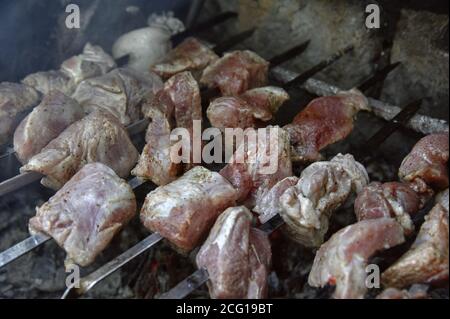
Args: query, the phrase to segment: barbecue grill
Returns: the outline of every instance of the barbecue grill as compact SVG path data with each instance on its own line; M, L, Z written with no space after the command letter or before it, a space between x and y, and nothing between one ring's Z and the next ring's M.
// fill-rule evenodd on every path
M52 52L52 59L44 54L34 55L21 67L15 58L13 63L7 63L12 48L0 47L5 53L0 60L2 70L1 81L18 81L28 74L58 67L51 59L62 60L79 53L87 41L100 44L107 52L119 35L144 26L150 13L173 10L176 16L185 22L186 30L172 36L175 45L191 35L197 36L216 49L218 54L234 49L251 49L271 62L269 74L270 83L289 89L290 98L268 124L282 126L291 122L293 117L315 97L336 95L339 91L357 87L366 95L372 111L359 113L352 132L347 138L324 149L321 153L327 160L339 153L351 153L366 167L371 180L384 182L397 180L397 170L402 160L420 138L429 134L448 131L448 90L442 88L448 86L448 13L440 13L449 5L436 1L424 6L420 1L404 1L394 5L385 1L375 2L382 10L382 29L367 29L364 25L366 3L353 2L271 1L215 1L194 1L148 2L132 1L105 5L104 1L80 2L81 14L89 17L89 22L78 31L63 29L65 0L50 6L52 18L42 17L39 25L51 29L60 42L49 36L51 45L32 44L43 53ZM35 210L55 193L39 184L40 173L19 173L19 164L10 143L1 146L0 219L0 251L14 248L0 257L0 298L57 298L61 297L116 298L206 298L210 296L205 284L209 275L204 269L196 270L195 263L196 249L188 254L177 251L157 233L150 234L135 217L113 240L91 265L81 269L82 289L67 288L64 267L64 252L49 236L35 235L18 246L13 246L28 238L27 222L35 214ZM329 298L334 290L330 287L320 288L311 287L307 282L316 251L299 245L279 231L283 219L275 218L261 226L270 235L273 266L268 278L269 298ZM352 204L348 203L332 215L327 238L343 227L356 222ZM149 120L139 120L126 127L133 143L140 153L145 145L144 135ZM411 239L404 244L371 258L384 269L405 252L411 244ZM131 177L127 179L134 192L140 209L147 194L158 186L150 182L144 182ZM26 12L35 8L42 10L34 1L25 1L22 5L6 4L4 12ZM448 298L448 284L443 287L429 287L428 296L434 298ZM425 49L411 52L412 43L426 38ZM318 20L324 22L323 31L313 32L317 13L323 14ZM201 96L205 100L217 94L217 90L202 89ZM420 225L424 216L431 208L429 203L421 211L415 221ZM427 67L447 70L445 74L422 71ZM120 65L126 65L131 57L125 56L115 60ZM20 43L14 49L22 54L29 45ZM327 34L334 22L340 33ZM294 164L294 173L298 176L304 166ZM368 297L374 297L380 290L368 292ZM424 84L433 77L429 73L437 74L433 82ZM418 21L417 31L410 29Z

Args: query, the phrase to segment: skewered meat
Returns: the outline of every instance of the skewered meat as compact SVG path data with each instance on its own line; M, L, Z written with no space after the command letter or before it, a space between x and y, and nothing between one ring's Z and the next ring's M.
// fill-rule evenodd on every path
M189 71L176 74L164 84L164 89L159 92L154 99L144 103L143 108L144 116L151 119L146 135L146 145L139 159L137 166L133 169L132 174L144 180L150 180L159 185L164 185L174 180L182 170L182 164L177 161L171 156L173 147L175 148L176 141L171 141L170 137L172 130L175 126L179 128L185 128L189 131L191 139L189 147L190 153L190 162L192 164L193 153L192 136L194 120L202 121L200 90L197 83ZM185 163L185 169L192 167L189 163Z
M82 81L86 79L96 77L105 74L117 66L113 58L108 54L99 46L94 45L87 43L84 48L82 53L80 55L74 56L64 61L61 66L61 71L67 74L72 80L75 85L77 85Z
M22 83L32 87L43 94L47 94L51 92L56 90L61 92L67 95L71 95L75 89L75 84L70 76L60 70L52 70L48 71L43 71L34 73L27 76L22 80Z
M147 195L141 211L141 220L145 227L152 231L157 232L174 244L181 250L188 251L196 247L207 234L217 218L227 207L234 206L236 198L236 191L229 182L219 174L198 165L176 180L164 186L159 187Z
M74 100L68 97L59 91L53 91L44 97L40 104L25 118L17 128L14 134L14 149L19 160L24 164L33 156L40 152L49 142L55 138L70 125L84 117L84 112L80 105Z
M366 219L371 219L385 217L391 217L396 219L403 227L406 235L411 234L414 230L414 225L411 218L414 214L418 212L421 207L421 203L418 196L407 184L396 182L383 183L376 182L372 182L359 193L355 201L354 208L358 221Z
M282 208L280 202L280 198L283 193L289 188L294 186L298 183L299 179L295 176L291 176L283 179L277 183L271 188L262 194L257 200L256 205L253 209L254 212L258 213L258 218L261 223L265 223L277 214L281 214Z
M71 95L74 91L77 85L82 81L89 78L99 76L106 73L116 66L113 58L109 55L100 47L87 43L80 55L74 56L64 61L61 66L60 70L53 70L34 73L29 75L22 80L22 83L31 86L43 94L47 94L54 90L58 90L67 95Z
M238 202L242 203L245 202L246 206L252 208L264 193L285 177L292 176L292 166L290 158L290 147L288 134L282 129L277 126L270 126L258 130L257 138L252 141L251 139L245 139L238 147L229 162L220 172L238 191L239 195Z
M195 38L191 37L186 39L171 51L167 55L164 61L151 67L152 70L163 78L166 79L178 73L185 71L191 71L196 79L200 76L202 71L210 64L219 58L208 46Z
M405 158L402 163L399 170L399 176L403 181L415 183L419 180L423 181L430 187L435 190L442 190L448 187L449 184L447 164L449 156L449 140L448 133L440 133L426 136L419 141Z
M31 87L26 85L6 82L2 82L0 85L0 144L6 143L12 135L16 127L20 122L20 116L22 112L38 104L40 97L39 93Z
M143 97L149 95L147 98L151 99L154 94L162 88L163 84L161 80L156 74L150 73L143 73L129 69L123 68L118 68L104 75L86 80L80 83L72 97L77 100L87 113L89 113L95 110L100 110L108 112L118 118L123 125L128 125L136 121L141 118L141 104Z
M307 247L318 247L323 243L324 237L328 229L328 225L331 214L344 204L351 194L360 192L368 184L369 180L367 173L363 165L358 162L349 154L344 155L339 154L330 161L317 162L310 165L303 171L296 185L288 188L280 197L281 215L286 224L285 228L288 234L296 241Z
M271 259L271 252L270 243L265 233L251 226L252 215L244 205L227 209L219 216L207 239L196 256L197 267L207 269L210 280L208 284L211 298L222 299L240 299L244 298L253 299L265 298L267 293L267 280Z
M45 186L55 189L59 189L63 185L78 171L87 163L98 162L105 164L114 170L116 174L123 178L128 176L132 167L136 162L138 157L138 153L128 136L126 129L120 124L116 118L108 114L99 112L94 112L71 125L61 133L58 137L53 140L37 154L31 158L27 164L21 167L21 172L34 171L46 175L40 182Z
M252 51L246 50L244 51L235 51L228 53L205 68L201 78L200 82L210 88L219 88L223 96L234 96L239 95L250 89L266 85L268 81L268 75L269 63Z
M374 219L364 220L348 226L335 233L328 241L321 246L315 257L313 265L308 280L309 285L316 287L323 287L328 284L337 286L336 287L333 297L339 299L350 299L363 298L366 292L366 282L367 274L365 270L367 264L367 260L376 252L398 245L404 242L403 228L393 218L380 218Z
M353 124L354 118L359 111L364 110L369 110L368 102L364 95L356 89L348 91L342 91L333 96L319 97L310 102L294 119L291 124L286 125L284 128L288 131L293 149L292 155L296 160L306 162L313 162L321 159L320 151L327 146L343 139L349 135L353 129Z
M284 102L290 98L285 89L271 86L258 88L247 91L239 97L224 97L218 98L211 102L207 110L207 116L212 126L223 130L226 128L242 128L255 127L260 122L266 122L270 120Z
M388 288L386 289L378 295L377 295L376 299L427 299L428 297L427 291L429 287L425 285L421 285L417 284L418 285L414 285L408 290L400 290L396 288Z
M449 234L448 213L440 204L436 204L426 217L424 222L415 241L409 250L396 262L385 271L382 276L382 283L389 287L403 288L416 283L433 283L448 280L449 264Z
M84 267L93 262L95 258L110 242L114 236L136 213L136 202L134 194L130 186L116 175L112 169L100 163L93 163L86 165L67 182L61 189L44 204L36 209L36 216L30 219L29 226L31 234L43 232L54 238L57 243L66 251L68 256L66 264L74 263Z

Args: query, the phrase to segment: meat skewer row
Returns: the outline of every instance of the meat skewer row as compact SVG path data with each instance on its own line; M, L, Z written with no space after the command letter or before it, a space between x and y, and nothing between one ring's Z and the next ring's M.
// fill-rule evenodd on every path
M448 160L448 134L433 134L425 137L419 141L404 160L399 170L399 175L403 183L372 183L359 195L355 202L355 212L359 221L355 224L346 227L331 237L329 241L322 246L316 256L308 281L313 286L336 285L335 298L363 298L367 289L365 283L366 274L365 269L368 259L376 252L405 242L405 235L410 235L413 230L411 218L422 206L421 197L429 198L427 189L439 190L448 186L448 173L446 164ZM417 283L428 283L448 278L448 209L443 206L448 200L444 194L441 198L441 203L437 204L427 216L411 249L383 273L382 280L386 287L402 288Z
M353 182L360 191L364 185L368 183L368 179L364 169L360 171L362 175L355 174L361 168L356 161L353 165L346 165L342 167L352 167L355 169L340 169L336 164L340 162L345 163L345 159L351 164L349 155L343 157L338 155L335 162L331 161L329 167L324 163L316 163L307 168L303 173L298 184L299 178L295 177L286 177L272 187L265 190L253 210L260 213L259 219L263 223L261 229L269 233L283 224L285 219L292 219L291 228L284 226L287 231L294 234L295 239L308 246L321 243L321 239L328 226L328 217L332 210L336 208L336 204L345 200L345 194L349 187L347 182L340 188L332 185L335 177L343 178ZM213 262L208 263L201 261L208 257L201 257L198 262L199 270L187 278L167 293L161 298L183 298L189 294L195 289L209 280L208 267L213 273L216 277L218 272L222 274L220 278L214 277L210 285L211 296L230 296L228 295L217 295L214 290L214 285L222 287L227 285L219 280L226 275L227 266L224 267L224 273L220 272L220 267ZM296 221L302 219L312 222L314 218L320 223L318 228L308 228L301 224L297 225ZM290 216L283 212L283 206L287 206L286 211L298 211ZM302 194L298 198L298 204L289 198L296 198L291 194ZM325 186L326 191L317 192L319 185ZM204 251L210 251L208 245L204 244ZM218 255L217 248L214 248L214 256ZM317 194L321 194L322 198L318 198ZM330 175L334 170L336 175ZM327 177L322 173L327 172ZM298 216L303 216L298 220ZM316 206L310 205L316 203Z

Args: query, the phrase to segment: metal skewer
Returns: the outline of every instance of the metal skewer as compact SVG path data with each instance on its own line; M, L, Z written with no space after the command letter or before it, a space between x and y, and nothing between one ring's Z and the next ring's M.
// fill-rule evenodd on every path
M38 233L31 236L15 245L4 251L0 253L0 268L6 265L34 249L42 245L46 242L53 238L45 234L41 233ZM135 177L128 182L130 186L134 189L145 183L145 182Z

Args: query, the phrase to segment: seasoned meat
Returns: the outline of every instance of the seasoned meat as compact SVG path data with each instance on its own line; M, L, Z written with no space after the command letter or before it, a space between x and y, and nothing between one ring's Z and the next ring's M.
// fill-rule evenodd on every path
M64 61L61 66L60 70L54 70L38 72L27 76L21 81L25 84L31 86L43 94L47 94L54 90L58 90L67 95L71 95L74 91L77 85L82 81L89 78L99 76L106 73L116 66L114 61L111 56L104 52L101 47L92 45L88 42L80 55L74 56Z
M381 183L377 182L372 182L359 193L355 201L354 208L358 220L381 218L382 217L391 217L396 219L403 227L406 235L411 234L414 230L414 226L411 217L418 212L421 207L421 203L418 196L407 184L396 182Z
M98 162L105 164L114 170L116 174L123 178L128 176L132 167L136 162L138 157L138 153L128 136L125 128L120 124L116 118L108 114L99 112L93 112L79 121L75 122L62 132L58 137L54 139L36 155L31 158L27 164L21 167L21 172L34 171L45 175L41 182L45 186L55 189L59 189L63 185L78 171L87 163Z
M166 79L178 73L185 71L189 71L196 75L200 75L203 70L210 64L219 58L208 46L195 38L191 37L186 39L176 47L168 53L164 61L151 67L151 70Z
M207 234L218 216L227 208L235 205L236 191L229 182L219 174L198 165L176 180L166 185L159 187L147 195L141 211L141 220L145 227L154 232L158 232L181 250L188 251L196 247Z
M299 179L295 176L291 176L283 179L277 183L271 188L265 191L257 200L256 205L253 209L254 212L258 213L258 217L261 224L266 222L276 215L281 213L282 209L280 202L280 198L283 193L289 188L294 186L298 183Z
M22 113L27 110L39 104L40 94L31 87L26 85L7 82L0 82L0 144L6 143L12 136L16 127L20 122Z
M269 63L252 51L244 50L246 51L234 51L226 54L221 58L212 63L206 67L201 77L200 82L210 88L219 88L223 96L232 96L239 95L250 89L263 86L268 83L268 75Z
M432 283L444 281L448 282L449 262L449 234L448 213L440 204L436 204L429 214L425 217L425 221L421 227L416 239L410 249L382 274L382 281L384 285L388 287L403 288L416 283Z
M84 117L84 112L80 105L74 100L68 97L59 91L51 91L49 94L44 96L41 102L20 124L17 128L14 134L14 149L18 158L23 164L27 163L29 159L41 151L49 142L55 138L70 125Z
M277 126L269 126L256 131L251 129L257 138L251 139L245 139L242 143L238 144L237 150L229 160L227 165L219 173L229 180L239 193L239 202L244 203L251 208L255 205L260 197L269 189L279 181L286 177L292 176L292 166L290 158L290 153L289 138L286 132ZM249 133L248 137L252 136Z
M399 177L404 181L413 183L417 180L423 180L427 185L435 190L442 190L448 187L449 184L447 164L449 156L449 140L448 133L440 133L426 136L419 141L405 158L402 163L399 170Z
M256 127L258 123L270 121L273 116L284 102L290 98L287 92L281 88L269 86L265 87L252 89L237 97L220 97L211 102L207 110L207 116L212 126L223 130L226 128L243 128Z
M61 71L67 74L72 80L75 85L77 85L82 81L86 79L96 77L105 74L116 67L115 60L99 46L87 43L84 48L82 53L80 55L74 56L64 61L61 66Z
M136 121L142 117L141 108L142 100L146 95L149 100L158 91L162 88L163 84L161 79L156 74L150 73L143 73L125 68L118 68L104 75L86 80L80 83L72 97L77 100L87 113L89 113L95 110L100 110L108 112L118 118L123 125L128 125Z
M183 170L183 164L171 155L178 155L177 142L170 139L171 133L174 127L187 129L191 138L188 142L191 145L185 145L182 140L181 143L190 150L189 159L189 163L184 164L184 170L191 168L193 160L193 120L201 121L202 117L201 110L201 101L199 88L197 83L190 72L181 72L169 79L164 85L164 89L159 92L153 100L144 103L143 107L144 115L151 120L146 133L146 145L139 159L137 166L133 169L132 174L144 180L150 180L158 185L164 185L174 180Z
M324 237L328 229L329 219L332 213L342 206L350 195L358 193L368 184L369 180L367 173L363 165L358 162L349 154L344 155L339 154L330 161L317 162L310 165L303 171L296 185L288 188L279 198L281 209L280 214L286 223L285 230L294 240L307 247L318 247L323 243Z
M59 191L40 207L36 208L36 216L30 219L29 226L31 233L42 232L52 237L67 253L66 265L74 263L82 266L86 266L93 262L97 255L106 248L114 236L136 213L136 202L134 194L130 186L116 175L112 169L100 163L92 163L86 165L67 182Z
M265 233L251 226L252 214L243 206L227 208L218 218L207 239L197 254L196 260L198 268L204 268L208 271L209 279L208 285L211 298L222 299L240 299L244 298L251 299L265 298L267 293L267 281L271 259L271 252L270 243Z
M369 110L368 102L362 93L355 89L348 91L343 91L333 96L319 97L310 102L294 119L291 124L286 125L284 128L288 131L293 148L293 152L292 156L298 161L307 162L313 162L321 159L320 151L327 146L343 139L349 135L353 129L354 118L359 111L364 110Z
M25 77L22 81L22 83L32 87L43 94L48 94L52 91L59 91L67 95L71 95L76 87L74 82L70 76L60 70L51 70L49 71L42 71L31 74Z
M428 291L428 286L424 285L416 284L418 285L414 285L408 290L400 290L396 288L388 288L384 290L379 294L376 297L376 299L426 299L428 298L427 289Z
M367 289L365 281L367 277L366 268L368 259L377 252L400 244L404 242L403 228L393 218L381 218L375 219L364 220L348 226L335 233L328 241L321 246L315 257L314 262L308 280L309 285L316 287L323 287L328 284L336 287L333 297L339 299L349 299L364 298Z

